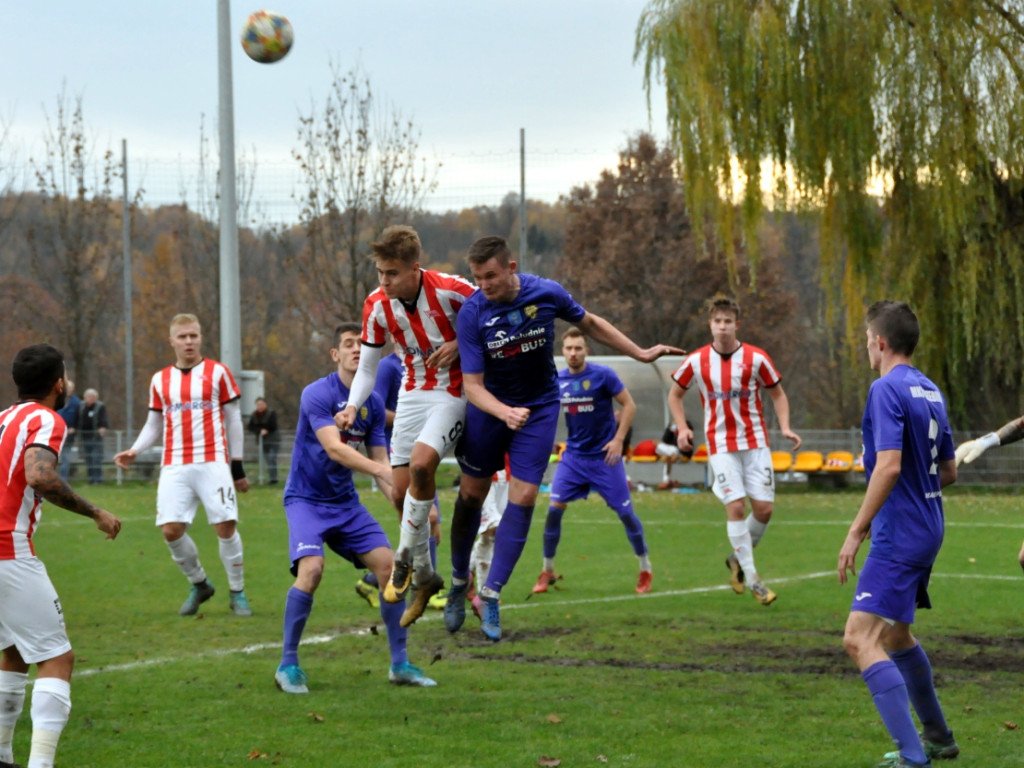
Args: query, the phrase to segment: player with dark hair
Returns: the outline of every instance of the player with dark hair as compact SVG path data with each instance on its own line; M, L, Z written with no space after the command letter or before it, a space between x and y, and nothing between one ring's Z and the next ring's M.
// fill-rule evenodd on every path
M362 353L349 404L339 415L336 423L344 430L353 421L356 410L372 392L383 348L391 337L404 351L405 375L396 410L391 447L391 464L394 471L394 504L401 514L401 531L393 573L381 594L389 603L403 600L411 584L417 588L401 620L405 627L420 618L430 598L444 587L443 579L435 572L430 552L430 511L436 495L435 474L443 457L453 449L464 427L465 411L458 347L455 338L455 318L475 287L462 277L421 269L422 248L417 233L409 226L390 226L372 246L380 287L368 296L363 306Z
M202 356L202 328L195 314L177 314L170 322L169 342L175 353L176 363L155 373L150 381L149 418L132 446L113 457L116 465L127 469L139 455L163 437L163 455L157 494L156 522L175 562L192 586L189 594L179 610L179 615L195 615L200 605L211 598L216 591L199 560L198 548L188 532L201 501L218 538L219 553L230 587L229 607L237 617L253 615L244 590L244 562L242 541L237 529L238 507L235 491L246 492L249 487L243 464L244 434L240 406L241 392L231 372L222 363Z
M357 411L355 420L343 433L338 430L334 416L347 406L361 351L359 324L349 323L338 326L330 355L338 370L303 389L290 471L284 493L284 504L288 522L291 571L297 578L287 594L284 619L284 638L281 662L275 674L275 683L284 692L296 694L308 693L307 677L299 665L298 648L323 573L326 547L359 568L368 567L383 582L391 573L394 555L383 529L361 503L352 479L353 469L375 477L389 493L392 479L384 438L385 410L383 401L373 392ZM407 630L400 625L403 604L379 601L380 615L386 627L391 660L389 679L392 683L425 687L436 685L407 660ZM369 459L356 449L365 444Z
M587 362L588 347L583 332L572 326L562 335L562 354L568 366L557 374L561 403L568 431L565 449L557 466L551 484L550 501L544 531L542 572L533 588L533 593L544 593L557 577L553 563L561 536L561 521L568 504L589 495L593 489L619 517L625 527L627 537L639 562L639 574L635 590L639 595L651 591L652 571L642 524L634 511L624 464L624 442L637 410L634 400L614 370L606 366ZM615 412L613 401L622 407Z
M731 586L736 594L743 594L747 582L756 601L767 607L776 599L776 594L763 583L755 568L753 550L762 539L773 513L775 482L761 396L762 387L771 395L782 434L799 449L802 439L791 430L789 402L781 383L781 376L768 354L762 349L739 341L740 307L734 299L717 294L706 302L713 341L690 354L671 378L680 386L670 388L668 404L677 428L677 446L682 452L693 451L693 430L686 418L683 399L685 391L696 381L704 408L704 421L710 468L714 476L713 491L726 507L727 534L734 551L725 561L731 573ZM752 512L745 517L748 496Z
M942 544L944 533L942 489L955 481L957 474L952 436L941 391L910 362L921 332L916 317L907 304L887 300L872 304L866 315L866 339L870 367L881 375L870 387L862 424L865 469L868 480L865 496L838 555L839 583L847 582L847 570L856 576L856 556L862 542L870 536L872 545L859 575L843 639L845 649L858 666L883 722L899 750L886 755L885 765L895 768L919 768L930 765L929 759L954 758L960 753L937 699L930 661L910 629L917 608L931 608L928 587L932 566ZM907 701L915 708L924 732L918 736Z
M481 628L486 638L500 640L499 596L524 548L540 483L553 445L560 407L557 369L554 363L554 323L557 318L576 324L585 334L641 362L650 362L666 354L683 354L679 349L663 345L642 349L607 321L587 311L557 282L528 274L520 274L503 237L483 237L472 244L466 257L479 290L468 299L458 315L457 334L467 400L466 431L456 451L462 471L459 493L451 526L453 577L445 609L445 628L454 633L464 624L471 552L480 524L481 510L495 472L504 467L507 452L510 471L509 499L497 532L494 555L487 580L479 592L484 606Z
M52 766L61 734L68 721L71 706L70 681L75 659L66 631L62 606L42 561L36 556L32 538L40 523L43 500L94 520L98 529L109 539L116 538L122 525L118 518L88 502L72 490L58 472L58 458L66 436L66 425L56 411L64 405L67 389L64 360L60 351L45 343L20 349L13 360L12 375L18 391L18 403L0 414L0 566L0 768L13 766L13 733L23 709L30 664L38 667L31 700L32 735L29 766Z

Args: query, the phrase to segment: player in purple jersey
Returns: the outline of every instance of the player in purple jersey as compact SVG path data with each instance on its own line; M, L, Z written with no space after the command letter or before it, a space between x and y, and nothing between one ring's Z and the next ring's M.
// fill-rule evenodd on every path
M931 608L927 589L932 566L944 536L942 488L954 482L957 475L953 443L942 394L934 384L910 363L920 335L919 322L907 303L882 300L869 307L866 318L867 348L871 367L882 375L870 387L862 424L865 469L868 479L866 494L838 556L839 583L845 584L848 570L856 576L855 558L862 542L871 536L871 547L860 574L845 630L844 647L860 670L883 721L897 747L881 765L902 768L930 766L930 759L954 758L960 751L947 725L935 691L929 659L910 630L916 608ZM907 702L913 705L923 728L918 736Z
M346 407L352 380L359 364L361 326L347 323L337 327L331 355L338 371L307 386L302 393L291 466L284 494L284 505L288 522L291 572L297 577L286 598L282 660L274 676L279 689L292 694L308 693L307 677L299 665L298 648L323 573L325 545L358 568L367 567L383 582L391 574L394 555L383 529L360 502L352 477L352 469L373 476L389 494L392 476L384 441L384 403L374 394L358 409L354 423L342 434L335 425L334 415ZM406 649L407 630L399 625L404 606L380 601L380 614L385 625L391 658L389 679L392 683L427 687L437 685L408 661ZM356 448L364 443L371 457L364 457Z
M471 552L493 473L502 468L508 452L510 472L509 500L498 528L494 555L486 584L480 591L485 613L480 626L486 638L500 640L499 596L525 546L537 494L554 440L560 406L557 372L554 362L554 323L557 318L576 324L584 333L641 362L650 362L666 354L683 354L682 350L661 344L643 350L606 320L584 310L558 282L519 272L503 237L483 237L471 245L466 259L479 290L467 299L458 316L456 332L467 399L466 429L455 452L462 470L459 494L453 515L451 537L453 577L445 608L445 628L456 633L464 621Z
M395 351L381 359L378 367L373 390L384 402L386 413L385 438L389 454L394 421L396 414L399 394L403 378L403 364L396 345ZM355 592L373 608L378 608L379 585L375 573L367 572L355 583ZM439 503L436 495L429 514L430 531L429 544L432 563L436 564L436 553L437 545L440 540L440 526ZM442 609L445 601L445 595L441 593L431 598L428 604L431 608Z
M956 462L958 466L962 463L970 464L990 448L1014 443L1024 438L1024 415L1008 422L996 431L987 434L977 439L966 441L956 448ZM1024 543L1018 552L1018 562L1024 570Z
M554 475L544 533L542 572L533 588L533 594L546 592L550 584L561 577L555 574L554 561L561 535L561 521L568 503L588 496L591 490L596 491L623 522L627 536L639 561L639 574L635 592L642 594L651 591L652 571L642 524L633 509L623 458L625 437L633 421L637 408L628 390L610 367L586 362L589 350L582 331L571 326L562 336L562 354L569 366L558 374L562 408L568 431L566 446ZM621 404L618 419L612 401Z

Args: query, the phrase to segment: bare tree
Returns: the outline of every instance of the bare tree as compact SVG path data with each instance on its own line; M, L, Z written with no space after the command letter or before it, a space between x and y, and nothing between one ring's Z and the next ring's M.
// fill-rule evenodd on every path
M290 256L290 266L298 273L303 294L298 302L316 326L324 327L334 321L359 317L363 299L377 285L372 263L367 259L368 245L388 224L407 221L436 186L437 165L418 155L420 132L396 107L375 100L369 78L356 67L344 74L332 66L333 80L322 108L313 103L308 114L299 116L298 138L301 146L292 153L300 166L304 188L299 193L300 223L307 240Z

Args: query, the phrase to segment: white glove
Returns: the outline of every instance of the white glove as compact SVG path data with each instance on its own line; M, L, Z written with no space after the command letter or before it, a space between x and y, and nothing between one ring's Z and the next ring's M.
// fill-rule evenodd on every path
M955 458L957 467L962 463L969 464L974 461L990 448L1000 444L1000 440L997 434L993 432L985 435L980 438L962 443L955 451Z

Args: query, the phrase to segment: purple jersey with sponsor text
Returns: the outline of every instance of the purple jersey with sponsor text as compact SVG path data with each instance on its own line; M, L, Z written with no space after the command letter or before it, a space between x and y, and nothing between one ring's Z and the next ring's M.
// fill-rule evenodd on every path
M284 493L284 502L299 499L324 504L344 504L359 503L350 469L330 459L317 437L316 431L322 427L334 425L334 415L347 407L349 391L336 372L310 384L303 390L290 470ZM369 447L386 445L384 434L385 418L384 403L376 393L372 394L358 411L353 426L341 435L343 441L356 448L364 444Z
M943 396L935 384L914 367L900 364L871 384L862 423L865 468L869 481L876 464L878 451L901 450L901 470L897 481L871 525L871 545L869 556L917 566L931 566L940 548L944 534L943 506L938 465L940 461L954 459L955 452Z
M554 322L557 317L575 324L582 320L586 312L561 285L554 281L529 274L520 274L520 290L511 302L499 303L488 300L480 290L468 297L459 314L457 321L457 336L463 373L483 374L485 388L499 400L508 405L527 407L558 401L557 371L554 361Z
M613 369L603 365L586 363L583 370L576 375L567 368L558 372L558 382L561 398L561 404L567 427L566 451L584 457L604 455L604 446L615 436L617 425L614 413L613 400L625 387Z

